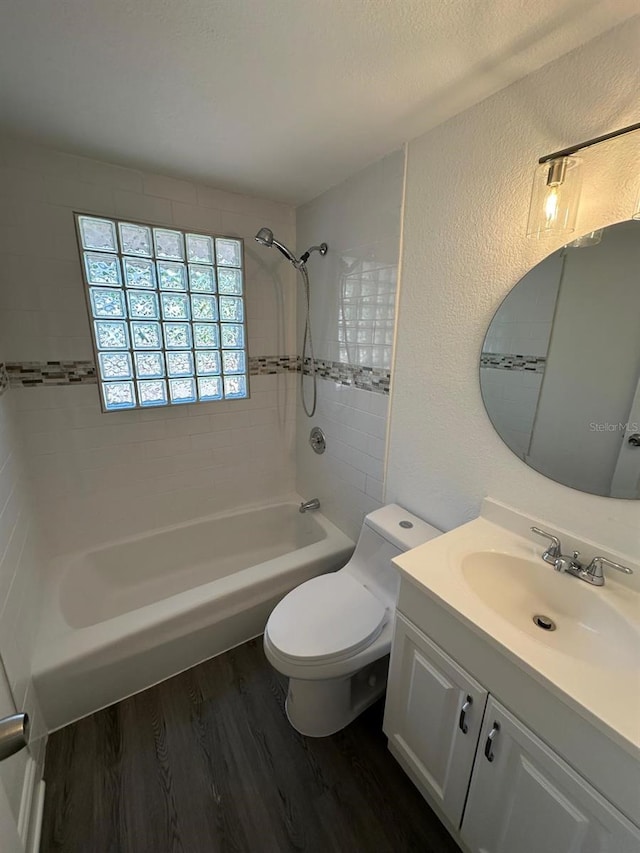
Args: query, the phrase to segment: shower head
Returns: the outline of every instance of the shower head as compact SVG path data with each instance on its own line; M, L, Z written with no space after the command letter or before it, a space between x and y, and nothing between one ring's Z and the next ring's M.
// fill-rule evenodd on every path
M298 259L286 246L275 239L272 230L267 227L262 227L255 236L255 240L264 246L276 248L300 271L305 265L311 253L316 251L323 256L327 253L328 247L326 243L311 247Z
M273 245L273 233L270 229L266 227L262 227L255 236L255 240L261 244L270 247Z
M277 248L296 268L300 268L302 262L283 244L274 238L272 230L266 227L262 227L255 236L255 240L264 246Z

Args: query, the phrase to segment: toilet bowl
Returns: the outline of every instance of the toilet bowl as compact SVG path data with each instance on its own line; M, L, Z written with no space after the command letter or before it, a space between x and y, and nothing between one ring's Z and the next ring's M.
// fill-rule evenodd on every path
M355 551L343 569L308 580L284 597L270 615L264 634L264 652L275 669L289 678L286 712L291 725L303 735L320 737L332 734L343 728L385 692L399 577L391 560L401 553L440 535L440 531L395 504L391 504L366 515Z

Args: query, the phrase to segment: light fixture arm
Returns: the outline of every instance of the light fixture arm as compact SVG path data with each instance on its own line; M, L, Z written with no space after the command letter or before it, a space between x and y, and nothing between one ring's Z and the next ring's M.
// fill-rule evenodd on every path
M572 155L579 151L592 146L616 137L640 130L640 121L631 125L586 141L546 155L538 159L538 164L543 164L554 160Z

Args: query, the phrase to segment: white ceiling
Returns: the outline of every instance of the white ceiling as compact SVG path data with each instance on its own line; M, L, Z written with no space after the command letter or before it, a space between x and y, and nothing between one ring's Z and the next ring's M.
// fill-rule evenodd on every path
M637 9L637 0L177 0L7 0L0 17L0 129L53 146L112 161L206 181L217 186L296 203L305 201L402 143L631 16Z

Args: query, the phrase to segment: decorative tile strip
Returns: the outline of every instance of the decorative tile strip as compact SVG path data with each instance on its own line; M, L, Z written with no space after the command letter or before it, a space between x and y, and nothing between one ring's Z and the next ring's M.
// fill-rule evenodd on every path
M6 365L11 387L49 386L54 385L89 384L96 382L96 364L92 361L58 361L36 362L10 362Z
M2 376L6 376L6 383L12 387L36 387L56 385L89 384L98 382L94 361L51 361L47 362L16 362L8 363L3 375L4 364L0 366L0 395L3 391ZM285 372L298 372L300 359L296 356L249 357L249 371L251 375L273 374Z
M0 365L0 395L7 387L34 387L81 384L93 384L97 382L96 368L94 361L50 361L46 362L10 362L5 365ZM390 371L382 369L323 360L316 360L316 369L318 377L339 383L378 393L388 394L390 385ZM249 358L249 375L264 375L299 371L301 360L299 356L265 356ZM310 364L308 358L305 363L305 373L310 375Z
M546 364L546 357L527 355L499 353L487 353L483 352L481 355L480 367L486 368L517 371L524 371L540 373L544 373Z
M344 385L348 385L376 393L388 394L390 389L390 371L384 369L316 359L316 373L320 378L327 379ZM311 375L310 360L306 359L304 365L304 374Z
M256 375L273 374L285 372L297 372L299 369L299 357L295 355L290 356L277 356L249 357L249 371L250 375Z
M6 367L5 363L0 363L0 397L8 390L9 386L9 376Z

